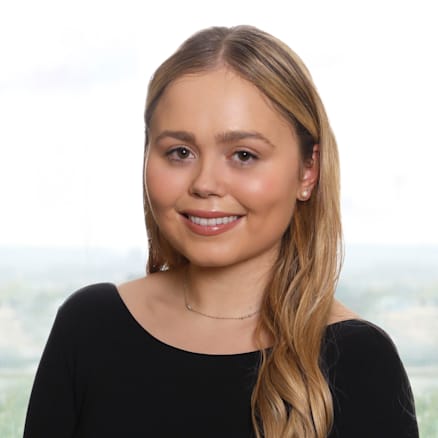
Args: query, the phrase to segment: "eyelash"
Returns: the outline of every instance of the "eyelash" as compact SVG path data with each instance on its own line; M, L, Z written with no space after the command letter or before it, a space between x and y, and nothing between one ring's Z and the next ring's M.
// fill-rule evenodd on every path
M189 148L182 146L178 146L166 152L166 157L167 157L172 161L181 162L186 160L189 155L185 156L187 157L182 157L178 156L178 153L184 150L188 152L188 154L193 154L190 150Z
M236 160L239 165L242 166L248 165L253 162L257 160L258 158L255 154L246 150L237 150L239 151L235 151L232 155L233 157L236 156L236 157L240 155L240 158ZM245 154L248 159L240 159L242 158L241 154Z
M170 161L181 162L186 161L191 154L193 154L188 147L182 146L178 146L166 152L166 157L168 157ZM236 159L232 158L232 161L236 162L238 165L243 166L248 165L254 161L258 160L258 156L253 153L246 150L238 150L232 153L232 157L241 157ZM178 155L183 151L187 151L188 155L184 157ZM241 159L243 154L245 154L245 159Z

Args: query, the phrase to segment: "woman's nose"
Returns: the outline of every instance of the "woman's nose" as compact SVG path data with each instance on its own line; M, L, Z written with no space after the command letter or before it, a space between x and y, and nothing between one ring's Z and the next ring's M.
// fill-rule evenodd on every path
M204 198L211 196L223 196L225 192L225 174L223 169L221 169L220 160L212 157L204 157L199 160L194 173L190 188L190 194L197 197Z

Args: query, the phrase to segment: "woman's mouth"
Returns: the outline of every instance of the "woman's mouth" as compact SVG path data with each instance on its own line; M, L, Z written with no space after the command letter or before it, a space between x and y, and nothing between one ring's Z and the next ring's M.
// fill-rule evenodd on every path
M189 229L196 234L200 235L209 236L220 234L229 230L239 223L242 216L237 215L223 214L216 212L203 212L202 214L182 213L182 215L184 222Z
M227 224L234 221L238 219L239 216L228 216L213 218L207 218L195 216L187 215L188 219L192 222L199 225L204 226L214 226L218 225Z

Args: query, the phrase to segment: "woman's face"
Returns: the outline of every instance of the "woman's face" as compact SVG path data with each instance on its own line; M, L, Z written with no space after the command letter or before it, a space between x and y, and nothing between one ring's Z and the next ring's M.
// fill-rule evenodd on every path
M196 265L216 267L232 265L254 259L271 262L276 256L282 236L291 220L297 198L303 199L302 192L314 184L317 174L317 165L310 167L301 166L298 142L293 129L273 108L269 102L255 86L228 69L223 68L201 74L184 76L169 85L160 99L151 120L145 178L147 193L153 215L162 233L173 247Z

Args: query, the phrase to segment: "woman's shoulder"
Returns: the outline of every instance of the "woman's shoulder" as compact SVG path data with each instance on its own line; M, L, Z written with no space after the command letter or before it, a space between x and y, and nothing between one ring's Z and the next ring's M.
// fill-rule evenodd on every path
M386 331L379 326L369 321L361 319L352 319L332 324L327 327L323 348L323 364L333 387L348 395L351 401L358 399L363 403L371 403L374 397L379 398L392 397L402 391L403 397L409 399L411 395L410 386L405 369L396 346Z
M347 319L335 322L327 326L326 335L326 343L336 345L337 349L356 355L364 355L381 350L385 351L389 350L393 352L396 348L389 334L380 326L370 321L357 317Z
M84 336L96 330L96 328L103 325L104 320L109 318L120 311L120 301L115 284L110 282L98 282L85 285L71 292L58 308L53 325L53 329L57 332L63 332L69 336L73 336L77 337Z
M59 309L61 313L67 313L79 311L83 312L86 309L96 307L100 307L106 303L114 302L115 295L117 294L117 288L115 284L111 282L98 282L85 285L77 289L67 296L67 297L61 305Z
M369 321L364 319L338 301L335 301L333 305L326 331L325 341L326 347L333 354L338 355L342 353L343 359L351 357L351 360L362 360L363 357L369 358L369 355L385 353L392 354L397 353L396 348L390 337L386 331L377 325Z
M98 282L82 286L71 293L65 300L59 308L63 311L74 311L78 309L82 311L85 309L92 309L98 307L116 305L120 304L120 298L123 301L130 300L135 296L148 294L151 295L159 289L163 275L159 273L124 281L119 283L109 282Z
M369 321L358 318L354 318L330 324L326 329L325 344L325 351L327 358L327 362L338 366L344 366L346 370L352 367L356 372L358 367L363 370L368 367L382 370L387 369L388 373L392 369L400 367L400 359L397 348L389 334L381 327Z
M73 291L62 303L58 309L55 321L56 327L63 327L67 330L72 330L78 333L105 328L119 324L119 328L133 317L141 321L153 314L155 309L167 299L170 303L169 293L163 292L176 289L171 287L173 277L165 273L156 273L116 284L112 282L101 282L85 285Z

